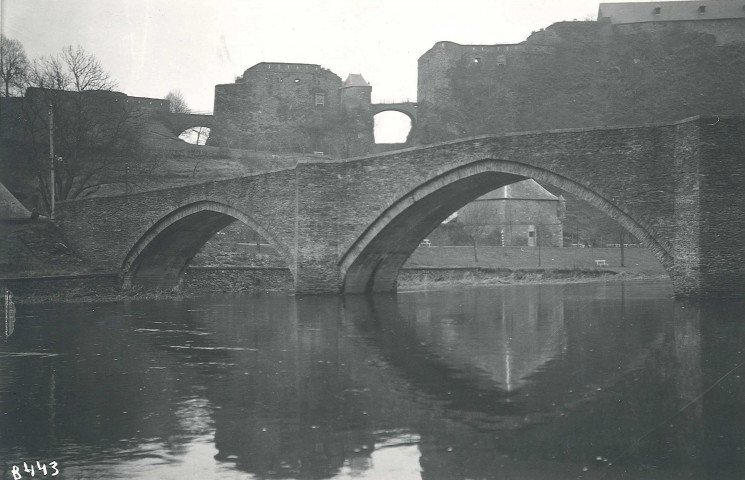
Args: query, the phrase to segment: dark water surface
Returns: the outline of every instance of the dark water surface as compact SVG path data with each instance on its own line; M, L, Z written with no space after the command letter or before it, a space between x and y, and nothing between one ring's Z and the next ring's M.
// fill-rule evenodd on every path
M567 478L742 479L745 471L745 304L699 305L673 300L669 283L597 284L511 286L435 291L371 297L213 296L194 299L101 304L20 306L15 333L0 350L0 479L11 479L13 464L57 461L61 479L195 478L560 479Z

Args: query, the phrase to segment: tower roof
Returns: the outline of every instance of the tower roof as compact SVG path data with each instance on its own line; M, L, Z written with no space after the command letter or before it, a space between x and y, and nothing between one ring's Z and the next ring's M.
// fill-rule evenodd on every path
M361 74L349 74L346 80L342 83L342 88L349 87L361 87L359 86L370 87L369 83L365 81L365 80Z

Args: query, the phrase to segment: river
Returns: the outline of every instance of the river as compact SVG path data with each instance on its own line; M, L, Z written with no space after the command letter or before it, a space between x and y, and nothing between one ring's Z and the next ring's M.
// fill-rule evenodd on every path
M271 478L482 479L626 478L633 479L745 479L745 304L695 304L674 299L668 282L630 282L559 285L520 285L413 292L376 296L215 295L196 298L97 304L22 305L17 308L16 331L0 349L0 479L33 478L23 469L33 465L40 478L97 479Z

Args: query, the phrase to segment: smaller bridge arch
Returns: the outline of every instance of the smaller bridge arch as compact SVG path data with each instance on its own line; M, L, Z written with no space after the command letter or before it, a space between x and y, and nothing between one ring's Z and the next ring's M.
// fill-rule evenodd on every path
M214 121L214 116L210 114L180 113L169 113L167 120L168 126L173 133L177 136L191 128L201 127L212 128Z
M266 229L247 214L228 205L210 200L202 200L177 208L160 219L141 236L129 251L122 264L123 280L123 288L129 288L137 284L149 289L169 289L178 286L186 267L206 242L218 232L235 221L240 221L256 231L272 244L287 264L294 277L295 273L293 258L288 248L280 242Z
M417 110L418 104L415 102L400 102L398 103L380 103L371 105L371 112L373 116L383 112L390 111L398 112L408 116L411 121L412 130L415 126L417 121Z

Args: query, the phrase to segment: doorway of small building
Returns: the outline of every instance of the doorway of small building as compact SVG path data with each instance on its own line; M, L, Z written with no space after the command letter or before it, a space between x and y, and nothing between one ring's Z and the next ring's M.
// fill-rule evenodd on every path
M412 123L410 117L403 113L395 111L384 111L374 115L374 137L376 145L394 146L399 145L403 146L406 142L412 127Z

